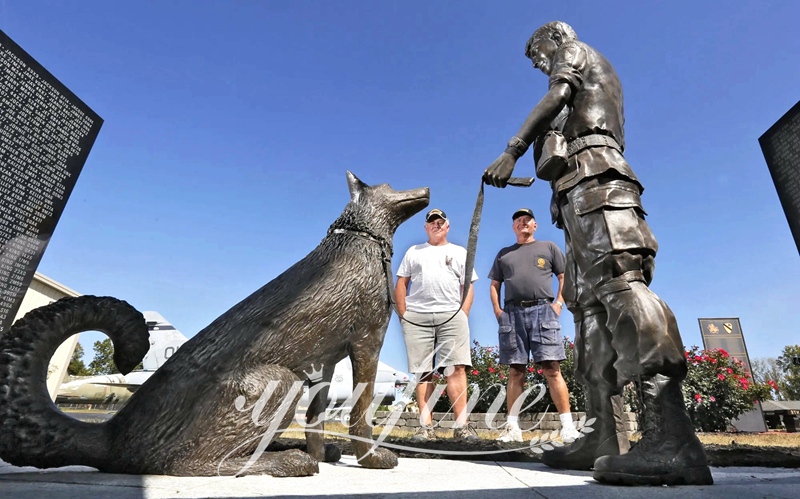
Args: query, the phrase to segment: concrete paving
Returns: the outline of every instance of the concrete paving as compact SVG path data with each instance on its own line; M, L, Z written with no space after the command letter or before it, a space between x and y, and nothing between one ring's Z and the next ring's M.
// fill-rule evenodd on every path
M392 499L409 497L468 498L500 497L505 498L640 498L680 497L684 499L717 497L722 498L795 498L800 496L800 470L780 468L711 468L716 485L699 487L616 487L599 484L592 479L590 472L562 471L552 470L541 464L484 461L479 462L427 459L400 458L398 467L391 470L368 470L358 466L353 456L344 456L338 464L320 464L320 473L312 477L292 478L276 478L267 476L223 477L185 477L123 475L99 473L92 468L76 466L45 470L14 467L0 461L0 498L56 498L61 499L107 497L116 499L153 498L236 497L378 497Z

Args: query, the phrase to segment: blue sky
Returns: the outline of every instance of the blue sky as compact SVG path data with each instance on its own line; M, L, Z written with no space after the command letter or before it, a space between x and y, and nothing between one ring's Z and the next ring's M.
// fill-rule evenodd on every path
M452 221L450 241L464 245L480 177L546 90L548 80L523 57L524 43L537 27L556 18L572 24L581 39L605 54L619 73L625 92L627 158L646 188L643 199L660 246L653 289L674 309L686 346L701 344L698 317L739 317L751 357L779 356L783 345L799 343L794 313L800 298L800 260L756 139L800 99L800 39L795 35L800 4L793 2L480 2L147 1L143 2L0 0L0 27L106 120L38 270L83 294L110 295L127 300L140 310L157 310L189 337L313 249L349 199L344 173L349 168L367 183L387 182L399 189L430 186L431 206L446 210ZM535 237L556 241L563 249L563 234L548 221L549 186L540 180L529 189L488 189L477 257L477 295L470 319L473 337L485 345L498 342L486 276L497 249L514 241L509 214L520 206L532 207L541 223ZM422 213L401 226L395 237L395 271L407 247L425 240ZM405 351L397 319L393 317L380 358L391 365L405 370ZM531 155L520 159L515 175L533 175ZM572 318L567 311L561 316L564 333L573 337ZM82 340L89 353L98 332Z

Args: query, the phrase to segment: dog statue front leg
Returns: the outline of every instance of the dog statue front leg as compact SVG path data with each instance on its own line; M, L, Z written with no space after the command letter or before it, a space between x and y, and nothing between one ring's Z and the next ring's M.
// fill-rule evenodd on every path
M324 439L325 412L330 384L336 364L323 366L322 379L310 382L309 391L312 396L306 414L306 450L309 455L320 462L338 462L341 457L341 451L335 444L325 444Z
M352 445L359 463L366 468L381 469L388 469L396 467L398 463L396 455L387 449L378 447L372 438L372 412L370 408L374 394L374 382L377 371L378 353L372 355L364 355L364 360L357 355L351 355L353 374L354 392L364 387L360 392L351 413L349 434L353 436Z

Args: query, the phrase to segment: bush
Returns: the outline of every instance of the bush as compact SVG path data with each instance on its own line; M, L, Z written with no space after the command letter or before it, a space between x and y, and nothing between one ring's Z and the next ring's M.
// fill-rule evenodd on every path
M685 404L696 430L705 432L726 431L734 420L754 407L756 400L769 400L773 382L761 383L754 382L744 363L732 357L723 349L701 350L696 346L685 352L688 371L682 386ZM481 346L476 340L471 350L472 366L467 372L469 397L479 389L479 400L471 412L480 413L488 412L495 401L501 396L502 404L498 406L497 413L507 413L504 391L508 381L508 366L500 365L498 348L494 346ZM561 371L570 392L570 405L573 412L585 412L585 391L574 377L574 344L566 337L564 343L566 358L561 364ZM540 389L534 388L523 403L523 413L555 412L555 408L548 392L530 407L524 408L536 399ZM451 406L445 391L445 378L437 373L434 377L439 396L433 412L451 412ZM546 381L540 367L530 365L527 371L525 389L541 384L546 390ZM637 410L635 391L629 384L624 391L628 410Z
M743 362L732 357L723 349L701 350L695 346L685 352L688 366L687 376L683 383L683 392L685 404L694 424L696 430L709 432L718 431L725 431L731 426L731 422L746 412L753 409L755 403L760 400L769 400L771 387L766 383L755 383Z
M471 412L478 413L487 413L499 396L503 403L496 410L500 413L506 414L505 390L508 380L509 366L499 364L499 349L495 346L482 346L476 340L471 350L472 367L467 370L468 394L470 398L479 389L479 399ZM525 383L525 389L533 387L522 406L524 413L556 412L547 388L547 383L540 366L530 364L528 368ZM564 343L566 358L561 364L561 370L570 394L570 407L573 412L585 411L585 399L583 387L574 379L574 344L566 337ZM447 412L451 410L451 405L445 391L445 378L436 373L433 378L437 384L436 391L440 396L433 410L437 412ZM543 396L530 407L525 407L536 399L541 390L544 390Z

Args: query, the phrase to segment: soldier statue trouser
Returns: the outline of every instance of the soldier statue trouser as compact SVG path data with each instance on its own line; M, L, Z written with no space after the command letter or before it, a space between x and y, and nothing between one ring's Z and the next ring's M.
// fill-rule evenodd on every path
M648 286L652 279L657 243L644 217L639 186L611 171L586 179L565 193L561 193L559 205L566 241L566 261L564 297L576 321L576 374L581 383L615 392L637 376L662 374L679 379L685 378L686 368L683 345L674 315L669 308Z
M545 454L542 462L554 468L595 469L594 478L603 482L635 484L709 484L713 482L701 444L694 433L681 393L680 381L685 378L687 369L682 342L675 317L669 307L648 287L652 280L657 243L644 217L639 184L614 167L582 179L573 186L558 193L559 216L566 237L566 265L563 295L576 321L575 357L575 376L587 389L587 415L595 420L594 432L574 444ZM629 442L623 421L621 388L631 381L635 382L639 407L639 430L643 433L639 445L629 452Z

